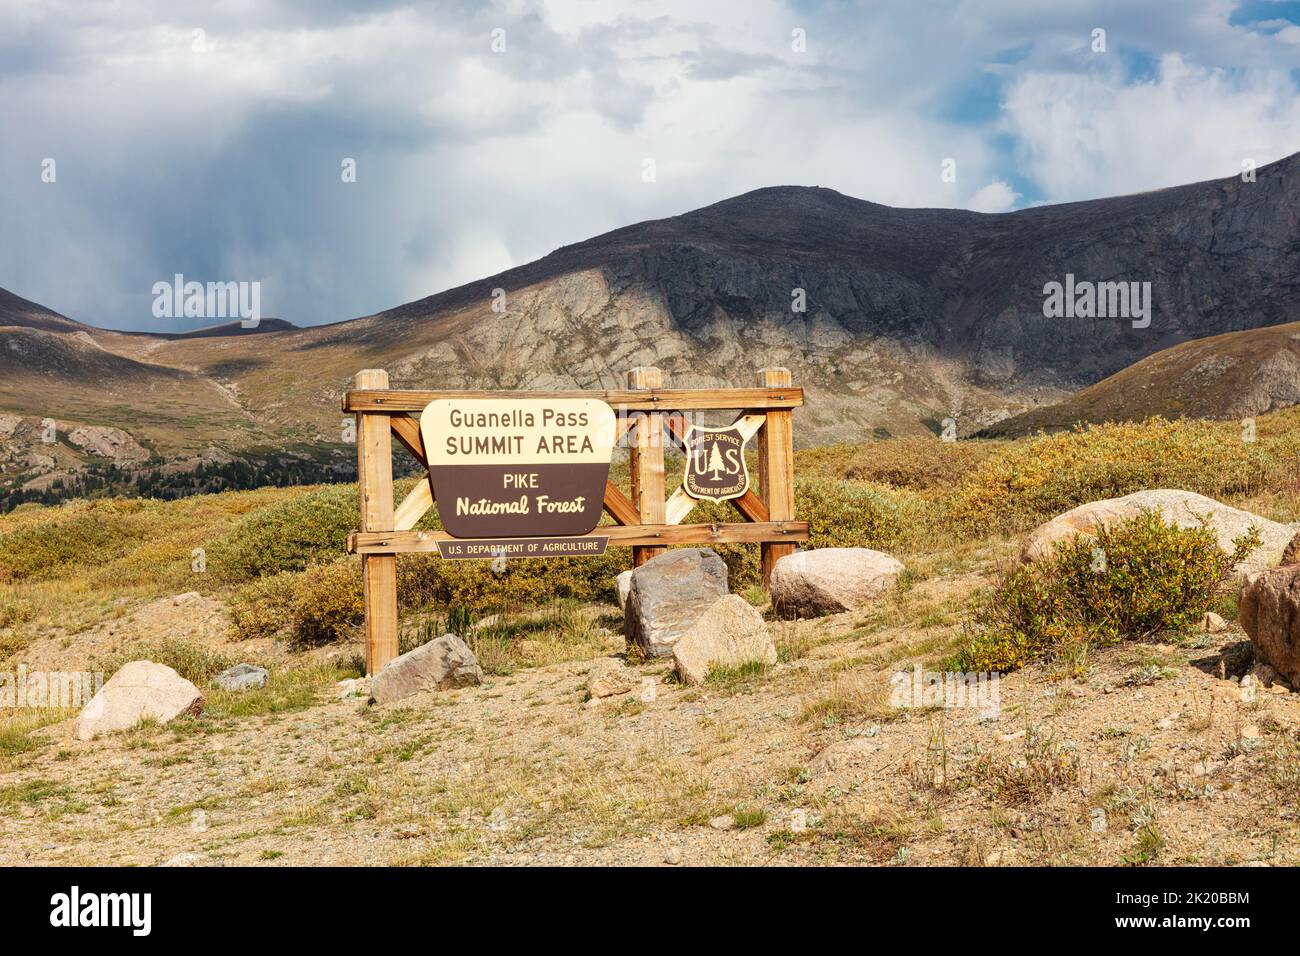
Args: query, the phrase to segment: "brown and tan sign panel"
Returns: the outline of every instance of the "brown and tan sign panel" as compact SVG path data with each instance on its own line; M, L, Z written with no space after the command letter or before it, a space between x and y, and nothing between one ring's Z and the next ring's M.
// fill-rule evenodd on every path
M687 494L694 498L711 500L717 502L742 497L748 489L750 480L744 453L748 437L736 426L724 428L709 428L691 425L683 438L687 457L683 486Z
M588 534L599 522L616 431L614 410L598 399L478 399L440 399L428 403L421 416L421 429L434 496L445 531L457 538L561 537Z

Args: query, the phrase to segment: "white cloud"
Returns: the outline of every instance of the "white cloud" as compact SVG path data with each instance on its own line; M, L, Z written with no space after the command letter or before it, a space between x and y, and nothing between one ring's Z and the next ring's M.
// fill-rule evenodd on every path
M966 207L974 211L988 213L998 213L1007 212L1013 209L1021 194L1017 192L1005 181L997 180L979 189L971 198Z
M21 0L0 40L0 192L0 285L88 321L136 327L148 324L151 282L179 271L200 279L260 279L276 311L295 322L338 320L396 305L632 222L680 213L757 187L785 184L821 185L882 204L1013 209L1027 181L1053 200L1109 195L1234 173L1245 155L1263 162L1300 148L1293 30L1230 27L1231 0L1062 0L1049 6L1027 0L878 0L856 7L793 7L774 0L673 0L651 6L632 0L509 0L493 5L309 4L278 0L216 8L174 0L122 0L108 8L64 0ZM1004 117L964 116L965 95L991 75L1006 78ZM1123 50L1164 54L1156 81L1133 83L1123 71ZM1086 50L1091 27L1105 25L1112 53L1100 59ZM40 184L37 164L44 155L59 158L58 186ZM358 159L358 182L340 183L339 161ZM657 160L658 182L640 182L644 157ZM507 30L507 53L490 52L494 27ZM790 49L795 26L807 32L807 53ZM940 162L956 159L957 182L942 180ZM193 51L194 28L206 30L206 51Z
M1127 85L1117 72L1074 74L1030 72L1013 82L1006 101L1006 127L1016 139L1024 167L1053 202L1127 193L1234 175L1248 156L1261 165L1300 149L1300 101L1293 81L1282 71L1235 76L1221 69L1194 66L1175 53L1160 59L1157 79Z

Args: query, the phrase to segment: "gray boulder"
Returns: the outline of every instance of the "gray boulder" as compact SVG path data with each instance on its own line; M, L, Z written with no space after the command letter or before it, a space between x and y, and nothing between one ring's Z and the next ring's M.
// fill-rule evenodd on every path
M885 553L865 548L822 548L797 552L780 558L774 567L769 586L774 609L780 617L807 617L858 610L893 586L904 569L903 564Z
M213 685L228 691L240 691L264 687L269 677L269 673L265 668L247 663L240 663L224 671L213 680Z
M683 682L689 685L703 684L713 668L735 668L754 662L769 665L777 663L777 652L762 615L740 595L727 595L712 604L677 640L672 648L675 667Z
M633 571L625 611L625 635L630 643L640 648L647 658L669 656L678 637L693 625L704 612L720 598L728 594L727 570L722 558L710 549L680 548L660 554Z
M443 690L480 684L484 675L473 652L461 638L453 634L446 634L394 659L384 666L371 682L371 697L377 704L386 704L426 691Z

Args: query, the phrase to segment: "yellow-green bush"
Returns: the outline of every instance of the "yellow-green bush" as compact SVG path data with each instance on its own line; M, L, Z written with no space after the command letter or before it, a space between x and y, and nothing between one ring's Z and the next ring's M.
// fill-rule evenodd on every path
M918 491L948 488L956 484L980 463L1003 446L1004 442L979 440L945 441L933 436L924 436L842 443L803 450L796 454L796 472L867 482Z
M812 477L796 479L796 515L810 523L809 547L857 547L887 550L924 540L932 522L932 505L915 493L861 482Z
M630 566L630 553L624 549L613 549L600 557L508 560L495 571L491 561L445 561L425 555L399 558L398 583L400 600L407 606L459 606L479 613L542 604L557 598L570 598L582 601L613 600L616 575Z
M348 484L316 487L288 499L251 512L208 545L208 570L222 581L237 582L283 571L301 571L316 562L332 560L346 553L346 536L360 526L357 485Z
M31 620L35 612L31 601L20 594L14 588L0 587L0 628L5 628Z
M359 560L343 559L332 562L313 565L300 572L285 571L255 580L238 591L230 605L234 638L239 639L274 636L283 633L295 644L308 645L344 639L354 634L364 620L364 602Z
M214 652L200 645L179 639L165 639L151 642L138 643L121 650L104 662L96 662L95 669L102 672L106 680L127 663L140 660L147 660L170 667L183 677L201 687L214 676L229 667L235 662L219 652Z
M156 532L158 502L126 499L96 499L45 509L41 512L25 514L12 529L0 533L0 580L50 579L61 576L78 567L112 561Z
M1082 641L1106 643L1167 632L1186 632L1210 607L1231 569L1260 544L1257 528L1237 540L1233 555L1223 553L1209 527L1187 529L1165 525L1158 513L1148 512L1108 528L1099 529L1095 538L1081 536L1059 545L1050 561L1016 567L1006 575L990 597L974 609L972 626L976 636L962 654L962 669L974 671L1007 671L1017 669L1046 651Z
M980 463L955 491L945 513L954 530L978 536L996 530L1019 530L1088 501L1120 496L1144 489L1179 488L1221 499L1255 493L1293 464L1296 433L1260 434L1255 442L1243 441L1241 424L1187 419L1172 421L1156 418L1140 423L1092 425L1077 431L1038 436L1007 444Z

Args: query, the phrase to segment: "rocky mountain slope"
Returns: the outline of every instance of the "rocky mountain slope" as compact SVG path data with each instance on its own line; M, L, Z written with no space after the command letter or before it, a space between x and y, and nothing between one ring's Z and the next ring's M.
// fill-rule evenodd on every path
M990 426L982 434L988 437L1013 437L1043 430L1057 430L1084 423L1128 420L1151 416L1244 419L1300 403L1300 322L1231 333L1183 343L1146 358L1063 401L1019 414Z
M233 327L182 336L117 333L82 325L9 293L0 294L0 412L125 430L160 462L214 455L293 452L345 467L353 453L344 441L337 399L359 367L387 367L397 387L592 388L621 384L626 368L647 363L664 368L670 385L746 385L764 364L785 364L809 393L796 433L801 443L938 430L949 417L967 435L1017 413L1055 403L1155 353L1190 340L1300 321L1300 158L1299 154L1259 170L1252 184L1233 178L1129 196L989 215L953 210L888 208L821 188L775 187L755 191L676 217L635 224L559 250L533 263L368 317L313 329L267 319L255 335ZM1140 328L1128 317L1050 318L1044 315L1044 286L1069 276L1080 282L1150 282L1153 307L1149 325Z

